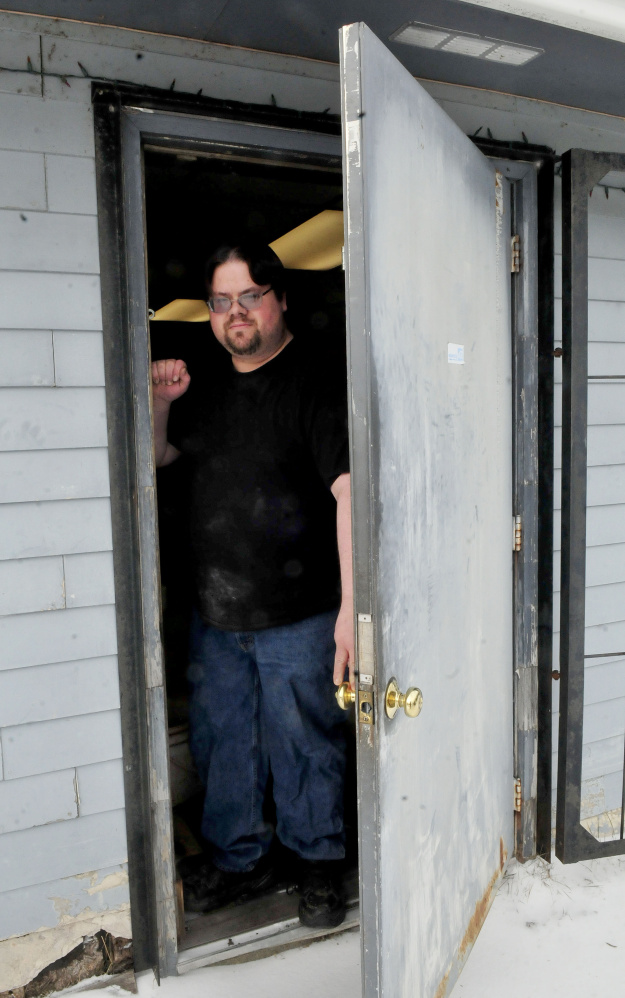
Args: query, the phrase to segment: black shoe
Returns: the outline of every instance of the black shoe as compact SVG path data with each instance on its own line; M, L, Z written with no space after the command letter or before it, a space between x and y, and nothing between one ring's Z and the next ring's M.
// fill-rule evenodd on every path
M183 878L184 908L189 911L205 913L235 902L240 902L263 894L272 889L278 882L274 866L263 857L251 872L230 872L220 870L207 861Z
M336 927L344 921L346 910L342 882L342 862L326 862L302 862L298 890L300 895L299 910L299 919L303 925L314 928L325 927Z

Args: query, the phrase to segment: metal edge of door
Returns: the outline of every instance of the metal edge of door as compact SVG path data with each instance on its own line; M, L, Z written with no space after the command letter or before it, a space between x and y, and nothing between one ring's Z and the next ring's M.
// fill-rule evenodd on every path
M356 621L356 659L359 673L366 643L374 689L376 684L372 580L372 505L370 465L370 328L365 289L367 251L364 228L364 193L360 154L364 119L360 87L361 23L342 27L340 34L341 98L343 141L343 173L345 234L346 308L349 390L350 461L352 481L352 525L354 560L354 598ZM380 831L377 788L378 780L375 740L380 702L374 703L373 724L362 724L356 714L361 940L362 991L364 998L374 998L381 993L378 945L380 920L379 861ZM360 693L360 678L358 674L356 691Z

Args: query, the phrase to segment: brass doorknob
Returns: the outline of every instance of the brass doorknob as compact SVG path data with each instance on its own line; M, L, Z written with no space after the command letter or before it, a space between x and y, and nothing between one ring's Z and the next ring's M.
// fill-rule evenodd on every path
M385 712L390 719L394 718L397 710L403 708L405 713L409 717L417 717L421 711L423 704L423 696L421 692L418 688L414 687L409 688L405 694L401 693L399 687L394 676L389 682L386 689L385 698Z
M335 697L340 708L344 710L347 710L350 704L354 703L356 699L355 691L351 689L348 682L343 682L336 691Z

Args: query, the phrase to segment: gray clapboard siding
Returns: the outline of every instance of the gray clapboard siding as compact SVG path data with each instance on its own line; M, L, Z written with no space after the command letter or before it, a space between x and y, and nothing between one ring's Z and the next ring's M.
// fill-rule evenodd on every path
M18 211L5 209L0 211L0 269L7 271L25 271L79 274L99 274L99 260L97 240L97 220L93 215L63 214L40 211Z
M624 739L622 734L584 744L583 751L582 774L583 780L597 780L613 773L622 774L622 763L624 747ZM622 788L622 775L621 777L621 790Z
M51 212L77 213L81 214L96 215L97 211L95 173L94 159L63 155L45 154L45 173L48 203L48 207Z
M45 610L56 610L65 607L65 591L63 561L60 557L4 561L0 561L0 615L19 614Z
M44 76L43 83L43 95L46 100L58 102L80 104L91 104L91 80L83 77L68 79L67 84L61 79L55 76Z
M82 715L3 728L0 734L3 748L4 774L5 781L27 776L105 761L121 757L121 723L118 709L86 715Z
M22 73L15 71L0 69L0 94L17 95L27 95L35 97L40 97L42 88L41 83L41 77L35 74L26 72Z
M28 613L0 619L0 670L5 670L57 662L65 662L82 659L108 656L117 654L116 625L114 606L106 606L65 609L49 613Z
M625 424L607 424L602 426L589 426L587 437L587 457L589 466L601 466L625 464ZM558 426L554 433L554 462L560 469L561 465L561 453L562 441L561 430Z
M103 447L107 445L105 394L103 388L7 388L0 392L0 449L5 451L16 450L81 448L86 447Z
M0 940L12 936L20 936L43 928L54 927L59 923L59 908L70 917L77 917L87 909L93 912L104 912L127 903L128 896L127 875L125 863L92 872L91 876L68 877L55 881L23 887L0 894ZM100 884L104 885L102 890L97 889Z
M590 382L588 401L588 442L586 654L597 654L625 650L625 385L608 380ZM625 196L618 191L607 201L599 191L589 204L589 341L588 364L590 375L625 374L625 269ZM625 659L586 659L585 674L582 786L582 817L599 814L621 805L625 719ZM554 367L556 420L555 443L555 514L554 613L555 620L554 653L558 653L559 601L560 496L561 480L561 400L562 362L557 360ZM557 763L558 683L553 684L554 735L554 768ZM561 311L556 309L556 342L561 343ZM561 257L556 258L557 294L561 286ZM560 250L560 219L556 219L556 247Z
M0 836L0 881L6 892L78 875L127 862L127 851L124 812L119 810L81 817Z
M74 275L15 271L11 272L0 272L0 299L3 303L2 322L7 329L37 329L102 330L100 284L98 276L79 274Z
M30 210L41 210L47 208L45 165L44 155L40 153L23 152L0 150L0 207Z
M592 467L588 469L587 484L587 505L602 507L625 503L625 465L605 465L598 467ZM561 504L561 469L555 469L554 478L554 506L559 511Z
M2 144L4 149L25 152L56 153L66 155L94 157L94 141L91 103L64 103L60 101L45 101L40 98L14 94L0 94L0 118L3 123L3 133Z
M607 738L618 737L623 735L625 712L625 699L605 699L591 704L585 703L584 708L584 726L585 742L588 744L600 741ZM622 759L617 767L621 769Z
M598 382L590 383L588 389L588 426L611 425L618 425L623 426L625 422L625 385L617 381L602 380ZM561 397L562 385L555 385L555 392L554 396L559 412L561 412ZM561 426L560 419L557 424Z
M625 543L625 504L615 504L610 506L598 507L592 507L587 510L587 547L614 543ZM558 508L554 513L554 550L557 554L560 550L560 539L561 515ZM555 618L557 624L559 618Z
M0 36L0 65L4 68L9 69L26 70L29 60L33 71L40 71L41 65L39 37L36 33L26 30L8 30L4 26Z
M592 345L588 355L589 375L596 377L619 374L625 376L625 342L617 342L608 340L604 342L592 340ZM554 379L556 384L562 384L562 359L556 359L554 365ZM562 346L561 341L555 341L556 346Z
M0 330L0 355L2 362L0 369L0 387L35 386L52 386L55 382L52 331L18 330Z
M588 588L586 594L586 620L587 626L596 626L621 620L623 616L623 609L625 605L625 583L619 582L611 585L602 585ZM560 604L560 594L557 590L554 594L554 612L559 614Z
M118 809L124 806L123 764L121 758L108 761L80 767L76 770L80 816Z
M2 834L77 817L78 809L75 781L75 769L43 774L27 778L0 782L0 834Z
M625 303L618 301L589 301L588 308L589 330L589 341L614 342L623 343L623 331L625 327ZM554 327L554 334L556 342L561 344L562 336L562 326L561 311L558 300L556 304Z
M108 454L105 448L86 449L8 452L0 453L0 503L38 502L42 500L59 500L110 496Z
M174 79L176 91L195 93L202 87L204 93L216 98L270 104L273 96L280 106L306 110L321 111L328 106L334 113L339 111L338 66L305 66L305 60L282 60L281 70L260 68L258 57L240 54L236 65L227 62L223 48L175 40L162 51L162 39L134 33L135 37L127 39L124 45L104 45L77 38L43 38L44 63L53 73L68 74L79 72L78 60L84 65L92 77L121 80L167 89ZM135 48L140 48L143 58L137 60ZM211 61L210 53L217 55L217 62ZM66 99L71 99L71 91L67 90ZM311 87L312 76L317 77Z
M604 625L587 627L585 634L585 654L590 655L599 655L603 656L625 651L625 621L616 621Z
M104 386L104 376L103 335L98 332L81 332L53 331L55 382L57 386Z
M620 374L625 377L625 328L621 332L624 338L623 342L601 342L593 341L589 354L589 376L599 376L607 374L612 375Z
M589 300L603 303L623 303L625 299L625 260L589 257L588 262L588 292ZM562 275L562 256L556 255L554 262L554 291L557 298L561 299Z
M70 555L64 556L65 576L65 598L67 607L79 607L99 605L114 603L115 596L113 570L113 558L111 550L104 552Z
M43 665L8 671L0 672L0 728L41 721L111 710L118 708L120 703L117 664L117 658L113 655L105 657Z
M55 555L68 555L110 551L112 546L110 502L108 498L62 500L46 502L8 503L0 506L0 559L34 558Z
M585 704L597 703L604 699L625 699L625 657L621 659L613 659L603 664L594 666L590 664L586 667L585 676Z

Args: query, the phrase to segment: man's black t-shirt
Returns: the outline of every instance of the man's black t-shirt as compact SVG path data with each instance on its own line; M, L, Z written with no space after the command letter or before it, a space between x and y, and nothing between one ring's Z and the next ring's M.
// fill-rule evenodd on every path
M199 612L206 623L227 630L254 630L290 623L339 606L340 599L339 569L336 536L336 502L329 488L340 474L349 471L345 369L333 364L330 371L294 338L274 359L252 372L238 373L228 356L193 377L188 392L171 406L167 439L185 455L191 466L190 522Z

